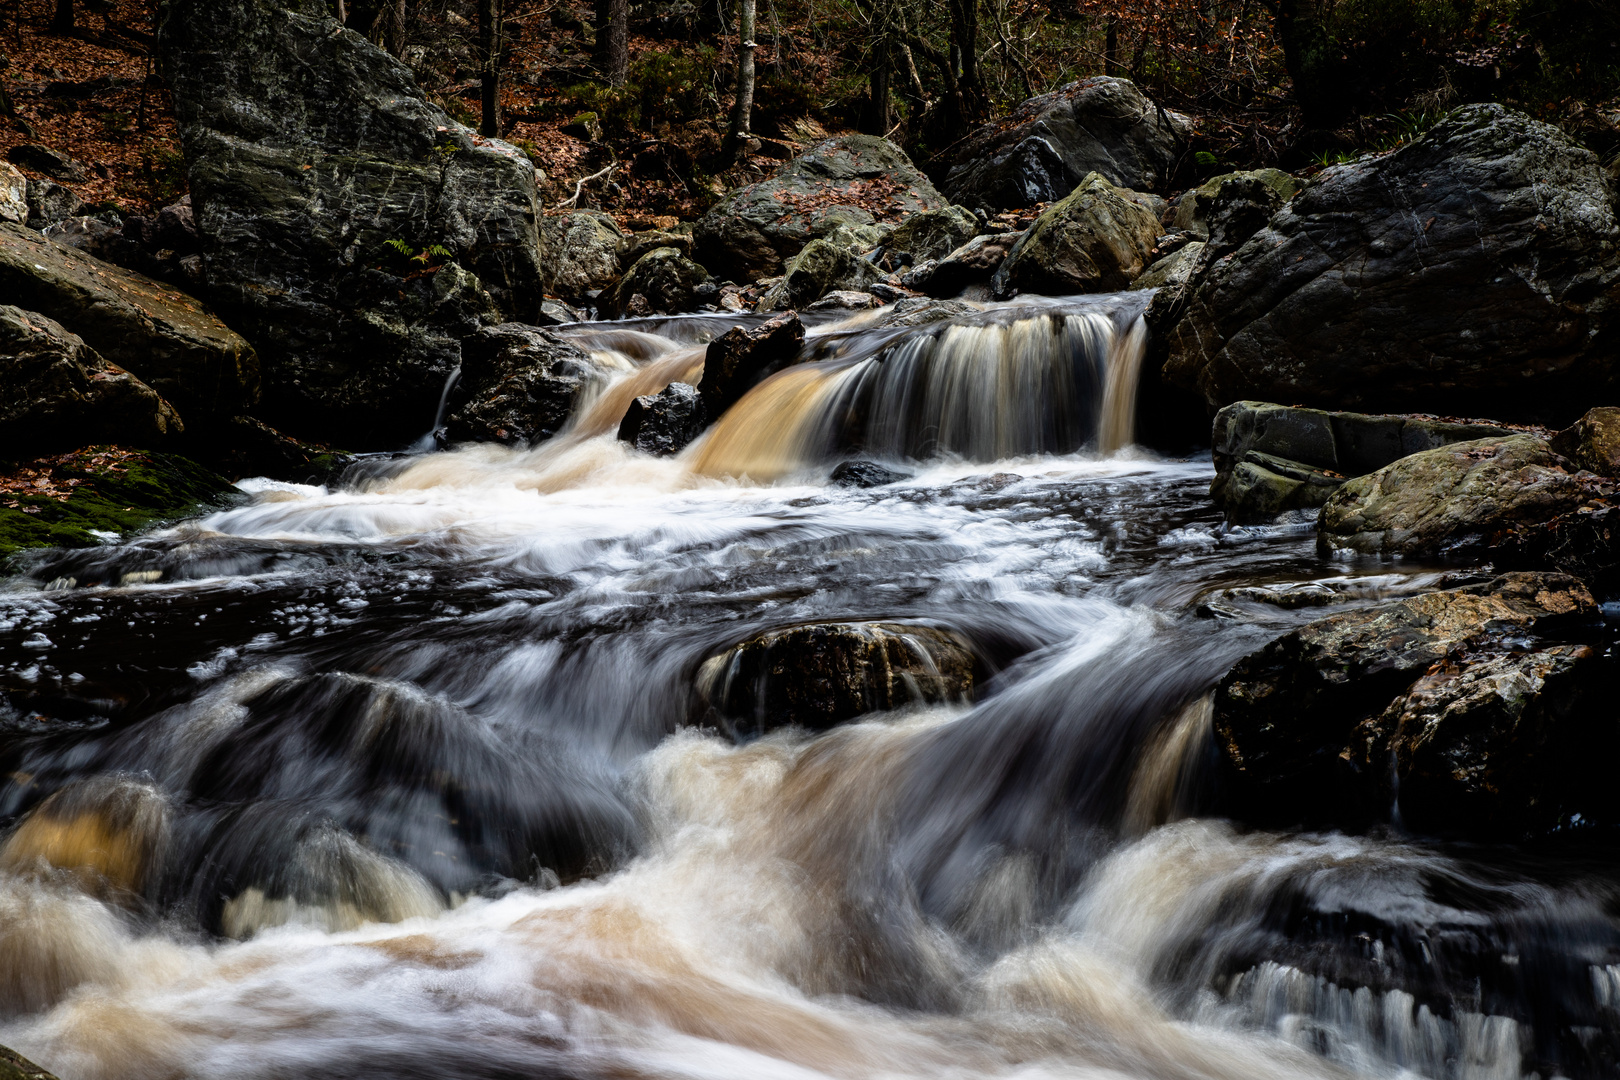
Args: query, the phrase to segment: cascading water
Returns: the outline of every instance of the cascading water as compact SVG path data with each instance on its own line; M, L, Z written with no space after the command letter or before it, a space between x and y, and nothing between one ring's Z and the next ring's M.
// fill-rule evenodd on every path
M1432 845L1402 838L1248 832L1212 817L1208 689L1233 660L1316 613L1282 608L1236 622L1200 617L1212 595L1239 585L1308 582L1346 606L1437 586L1429 568L1319 561L1310 535L1287 529L1223 530L1204 499L1210 465L1107 452L1129 443L1141 296L971 307L914 327L881 312L810 327L803 362L762 383L681 456L650 459L613 437L629 399L701 375L703 342L732 323L708 317L566 329L604 373L566 431L531 451L482 446L396 461L329 489L259 482L244 505L121 544L32 556L0 595L0 1038L66 1077L1031 1076L1178 1078L1610 1076L1620 1060L1620 881L1612 859ZM982 666L975 701L913 706L817 734L786 729L740 744L700 726L699 676L709 660L752 635L837 619L922 624L970 643ZM828 485L829 465L855 454L906 466L910 478L868 491Z

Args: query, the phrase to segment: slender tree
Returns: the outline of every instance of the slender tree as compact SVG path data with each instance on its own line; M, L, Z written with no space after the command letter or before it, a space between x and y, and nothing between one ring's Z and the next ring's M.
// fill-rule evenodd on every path
M1331 130L1346 117L1350 100L1343 92L1344 61L1340 48L1325 22L1318 0L1262 0L1271 16L1306 129Z
M622 87L626 79L628 63L628 38L629 0L595 0L596 31L595 62L603 77L611 87Z
M754 40L756 13L756 0L739 0L739 37L736 100L727 136L722 147L721 158L727 162L734 161L746 145L753 141L751 130L751 116L755 84L755 51L757 46Z
M478 0L478 27L482 113L480 133L486 137L498 137L500 133L500 81L501 67L500 0Z
M53 16L48 27L52 33L64 35L73 33L75 26L74 0L56 0Z

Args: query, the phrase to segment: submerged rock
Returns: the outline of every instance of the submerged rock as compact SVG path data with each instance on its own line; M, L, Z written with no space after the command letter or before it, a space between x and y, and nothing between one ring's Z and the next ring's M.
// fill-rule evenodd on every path
M1154 244L1163 231L1156 215L1099 175L1092 173L1070 195L1046 210L1016 243L991 280L995 294L1005 296L1018 292L1034 292L1048 295L1123 290L1147 267Z
M696 303L696 289L711 277L706 269L688 259L675 247L654 248L643 256L598 298L597 303L603 313L612 316L658 313L672 314L694 310ZM641 296L647 310L638 311L633 299Z
M632 400L618 429L618 438L633 445L638 451L659 456L670 456L685 448L703 429L705 422L702 399L697 387L676 381L657 394L640 396Z
M533 318L544 294L535 169L523 152L496 140L480 138L425 99L409 68L329 16L325 4L266 0L179 0L164 7L157 41L184 148L198 229L205 243L200 268L208 296L265 356L265 419L299 435L340 439L359 448L395 445L420 433L431 421L446 378L459 360L462 312L441 313L425 268L453 260L478 279L506 318Z
M33 547L89 547L157 524L234 502L239 493L226 479L180 456L99 445L29 462L0 472L0 557Z
M740 282L778 275L785 260L811 240L825 236L842 225L869 225L879 220L896 221L920 211L943 209L948 203L898 146L870 135L850 135L824 141L780 168L772 177L730 193L696 223L693 234L695 258L718 275Z
M152 447L166 444L184 430L179 416L167 401L130 373L110 363L52 319L11 306L0 306L0 457L32 456L86 442L122 442L133 446Z
M1558 130L1498 105L1469 105L1458 110L1423 137L1388 155L1328 168L1236 251L1212 264L1189 298L1186 313L1170 334L1166 377L1218 406L1246 398L1392 411L1467 411L1517 420L1576 415L1616 376L1616 312L1620 310L1620 225L1611 188L1596 159Z
M865 460L854 460L840 463L832 471L829 477L830 482L839 486L858 488L873 488L898 482L909 478L909 474L888 468L876 462Z
M506 323L484 329L463 341L461 373L451 398L453 407L446 424L447 436L453 441L488 441L506 444L534 444L555 435L567 423L583 390L600 376L588 355L572 344L528 324Z
M1065 198L1089 173L1098 173L1110 183L1131 188L1155 188L1167 179L1191 129L1191 121L1184 115L1159 108L1127 79L1104 76L1079 80L1050 93L1025 100L1008 117L986 123L961 144L943 187L954 202L988 210L1020 208Z
M706 422L716 421L751 388L770 375L799 360L804 340L804 327L796 313L790 311L776 315L754 328L735 327L710 343L705 354L704 372L700 384Z
M0 288L9 302L54 319L111 362L131 372L197 422L203 417L232 415L254 405L259 393L259 359L253 348L198 301L171 286L99 260L20 226L0 223Z
M1377 415L1287 407L1263 402L1245 401L1227 406L1216 413L1212 427L1212 447L1216 476L1210 486L1211 499L1225 510L1229 521L1244 523L1262 521L1282 511L1320 507L1349 477L1369 473L1403 457L1456 442L1492 437L1507 438L1515 432L1483 421L1455 421L1419 415Z
M757 734L787 725L822 730L871 712L912 704L964 700L973 692L976 658L970 643L952 632L928 626L877 622L807 624L762 634L706 660L697 678L698 693L709 709L736 737Z
M1580 646L1545 648L1533 642L1579 634L1598 609L1582 582L1562 574L1511 573L1481 585L1437 592L1329 616L1284 636L1235 665L1214 694L1214 731L1228 768L1234 802L1246 819L1267 824L1304 822L1358 828L1398 813L1413 827L1444 832L1510 835L1547 830L1574 812L1603 816L1614 803L1607 781L1594 787L1590 769L1572 769L1570 764L1598 750L1606 761L1620 734L1594 700L1578 703L1593 651Z

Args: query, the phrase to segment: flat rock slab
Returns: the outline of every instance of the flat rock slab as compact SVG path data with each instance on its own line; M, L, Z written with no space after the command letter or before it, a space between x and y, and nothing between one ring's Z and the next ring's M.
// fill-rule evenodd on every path
M259 391L259 360L252 346L199 301L173 287L97 259L18 225L0 222L0 292L12 304L53 318L107 359L134 374L187 415L232 415L255 404Z

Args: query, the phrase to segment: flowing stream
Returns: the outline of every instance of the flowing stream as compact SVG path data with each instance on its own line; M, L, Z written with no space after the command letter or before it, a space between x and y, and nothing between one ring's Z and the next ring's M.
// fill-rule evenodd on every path
M1237 657L1327 610L1439 587L1456 568L1320 560L1309 528L1224 529L1208 503L1209 459L1165 460L1130 445L1143 338L1139 295L972 306L934 323L871 312L810 327L805 362L772 376L676 458L642 456L614 437L629 399L701 375L704 342L737 321L705 317L564 328L602 371L566 432L530 451L487 446L367 460L331 489L252 481L241 504L122 544L34 556L0 593L0 1041L72 1078L1049 1076L1167 1078L1614 1076L1620 1067L1620 872L1605 850L1443 846L1399 836L1257 833L1221 818L1207 692ZM982 666L974 700L913 706L819 733L784 729L741 743L704 726L694 680L707 658L760 632L824 620L888 620L949 630L972 643ZM887 463L908 478L869 490L829 484L831 466L854 455Z

